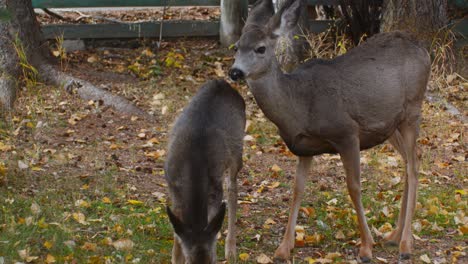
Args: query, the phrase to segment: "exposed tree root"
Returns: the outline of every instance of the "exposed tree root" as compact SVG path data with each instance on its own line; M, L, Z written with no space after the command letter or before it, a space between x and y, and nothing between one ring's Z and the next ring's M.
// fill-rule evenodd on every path
M105 105L113 107L119 112L124 114L138 116L150 120L154 119L154 117L142 110L126 99L122 97L100 88L84 80L77 78L58 70L53 66L47 63L40 63L36 66L39 72L44 81L52 85L63 87L68 93L75 93L84 100L92 100L101 102Z

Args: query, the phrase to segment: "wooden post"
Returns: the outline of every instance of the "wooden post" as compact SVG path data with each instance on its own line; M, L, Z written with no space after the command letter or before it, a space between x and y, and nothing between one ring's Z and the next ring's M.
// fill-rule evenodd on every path
M221 8L220 31L220 39L221 45L227 47L236 42L239 38L241 34L242 28L248 12L248 0L221 0Z

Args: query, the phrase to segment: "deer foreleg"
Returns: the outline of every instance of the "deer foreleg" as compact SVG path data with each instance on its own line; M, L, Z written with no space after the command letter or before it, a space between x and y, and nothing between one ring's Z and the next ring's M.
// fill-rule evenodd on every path
M288 259L290 255L290 251L294 248L294 242L295 228L296 224L300 205L303 195L307 174L311 166L312 161L313 157L299 157L298 162L294 186L293 197L290 208L290 212L288 222L284 236L282 242L278 248L275 252L275 257L282 259Z

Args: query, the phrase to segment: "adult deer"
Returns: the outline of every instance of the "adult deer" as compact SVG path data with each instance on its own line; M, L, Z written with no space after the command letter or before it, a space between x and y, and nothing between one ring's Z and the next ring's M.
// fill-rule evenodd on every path
M226 206L223 200L223 175L225 171L229 171L228 198L228 231L225 250L226 258L233 259L237 258L236 251L235 229L237 198L237 174L242 166L242 150L245 122L245 105L242 98L227 82L219 80L207 82L190 102L176 122L172 130L168 150L168 155L165 165L165 176L167 181L172 202L172 210L167 206L168 215L175 232L172 259L172 264L216 264L216 236L222 225L224 218Z
M406 34L401 32L385 33L370 38L367 42L332 60L311 60L301 65L290 74L283 74L274 55L274 48L278 36L286 34L295 26L300 12L301 0L290 0L263 26L251 27L243 33L236 46L235 61L228 75L234 80L245 78L258 104L267 117L278 127L280 135L290 149L298 158L294 189L289 218L284 237L275 254L277 258L288 259L294 246L294 232L307 174L311 166L312 156L324 153L338 153L344 165L347 187L357 215L361 241L359 256L362 262L371 261L372 255L373 239L367 224L361 198L360 167L360 150L371 148L388 140L402 156L406 166L406 176L401 208L396 229L384 237L389 242L399 244L400 258L409 258L412 248L411 223L415 208L418 182L418 160L416 152L416 144L421 116L421 107L430 73L430 59L428 53Z

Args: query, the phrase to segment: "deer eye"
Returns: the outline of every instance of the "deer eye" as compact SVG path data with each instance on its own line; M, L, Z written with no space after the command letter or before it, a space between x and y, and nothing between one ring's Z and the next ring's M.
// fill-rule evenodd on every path
M264 46L262 46L258 48L254 51L259 54L264 54L266 50L266 47Z
M233 45L233 49L236 53L238 50L238 46L237 45Z

